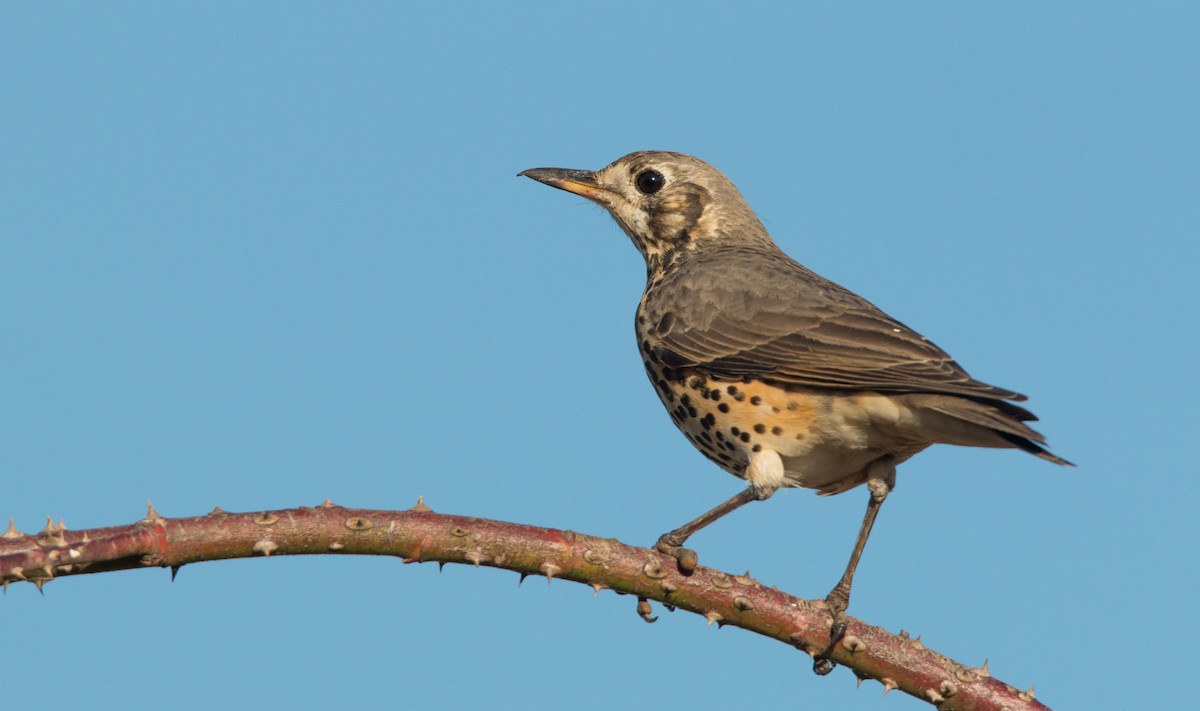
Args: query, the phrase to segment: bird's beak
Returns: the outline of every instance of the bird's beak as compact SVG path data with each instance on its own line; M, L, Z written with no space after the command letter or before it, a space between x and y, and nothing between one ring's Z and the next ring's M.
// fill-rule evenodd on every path
M558 168L535 168L520 172L517 177L524 176L565 191L576 194L605 205L611 204L613 193L598 182L594 171Z

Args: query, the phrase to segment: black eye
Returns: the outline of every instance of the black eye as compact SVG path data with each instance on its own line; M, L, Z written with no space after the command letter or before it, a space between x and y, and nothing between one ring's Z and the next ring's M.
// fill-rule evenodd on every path
M635 179L635 185L640 192L647 195L653 194L661 190L665 183L665 177L660 173L653 170L644 170L637 175Z

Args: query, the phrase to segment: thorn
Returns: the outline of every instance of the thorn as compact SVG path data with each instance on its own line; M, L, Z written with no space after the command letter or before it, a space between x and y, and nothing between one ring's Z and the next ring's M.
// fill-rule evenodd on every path
M273 541L266 539L262 539L254 544L252 550L257 553L261 553L263 556L268 557L274 552L279 549L279 545Z
M949 680L944 680L939 684L938 691L943 697L948 699L957 694L958 688L956 684Z
M483 557L481 553L477 550L473 550L464 554L464 558L473 563L476 568L480 567Z
M899 687L893 679L886 677L879 680L883 686L883 691L882 695L885 696L891 691Z
M539 568L546 576L548 584L549 584L557 573L562 572L561 568L548 561L542 564Z
M594 598L598 598L598 594L601 589L604 589L608 586L598 583L593 583L592 585L594 592Z
M328 509L331 508L335 508L336 506L331 500L328 496L319 506L319 508L324 508Z
M182 565L171 565L170 568L171 582L173 583L175 580L179 571L182 567Z
M980 668L978 668L977 672L980 676L985 677L990 677L990 675L988 659L984 658L986 659Z
M212 516L225 515L227 512L218 505L213 508L207 516Z
M371 529L373 526L372 522L363 517L353 516L345 520L344 525L347 529L357 531L363 531Z
M419 496L417 503L409 511L424 512L431 512L431 509L424 503L423 496Z
M38 533L37 540L37 545L45 548L61 546L65 546L66 542L63 533L65 529L60 527L56 527L51 517L48 516L46 527Z
M438 561L439 571L440 574L443 570L445 565L446 565L446 561Z
M927 700L932 704L936 706L944 703L945 699L937 690L930 688L925 690L924 695Z
M903 640L908 640L910 637L906 630L901 629L898 634L899 638Z
M1034 691L1034 686L1031 684L1030 688L1026 691L1018 694L1018 698L1024 701L1029 702L1034 701L1036 697Z
M912 647L918 650L922 650L926 649L925 645L921 641L920 634L914 639L912 641Z
M2 534L0 534L0 538L7 539L14 539L23 537L25 535L15 527L15 523L14 519L10 517L10 522L7 530Z
M2 588L2 592L5 596L7 594L7 590L10 582L9 579L5 578L0 583L0 588Z
M841 643L843 647L853 654L865 650L868 645L855 635L846 635L841 638Z
M711 626L714 622L718 622L718 627L720 627L723 620L723 616L715 611L710 611L705 614L705 618L707 619L707 626Z
M523 581L527 578L529 574L524 572L519 573L518 587L521 587Z
M65 525L64 520L60 517L58 524L58 529L60 532L64 532L68 529Z
M48 579L45 578L37 578L32 581L37 586L38 592L44 596L44 592L43 588Z
M156 524L164 524L166 520L157 513L151 501L147 501L148 508L146 517L142 520Z

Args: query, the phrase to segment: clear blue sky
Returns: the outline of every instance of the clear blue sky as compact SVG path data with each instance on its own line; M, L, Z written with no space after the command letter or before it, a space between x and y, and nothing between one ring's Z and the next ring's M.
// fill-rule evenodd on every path
M707 462L676 432L645 380L631 331L644 274L639 256L601 209L514 175L535 165L595 168L637 148L693 152L728 173L787 252L818 272L861 293L950 351L977 378L1028 393L1055 451L1080 464L1069 472L1018 452L936 448L904 465L861 566L850 612L974 664L989 658L992 672L1060 708L1187 707L1196 697L1170 661L1197 633L1196 466L1184 445L1197 439L1197 266L1200 262L1200 11L1194 3L823 4L809 7L696 4L421 6L392 3L3 3L0 16L0 513L35 531L50 513L75 529L134 521L149 498L168 517L319 503L400 509L423 495L435 510L573 529L642 544L737 491L739 482ZM634 601L568 583L517 582L513 573L375 559L319 557L213 563L185 568L173 585L163 569L94 576L10 589L0 603L0 669L21 704L52 698L63 708L367 705L609 708L634 701L767 708L920 709L917 701L855 684L847 670L816 679L805 657L783 646L678 612L649 627L634 614ZM808 597L824 596L844 565L867 495L858 490L829 500L794 490L739 512L693 539L702 561Z

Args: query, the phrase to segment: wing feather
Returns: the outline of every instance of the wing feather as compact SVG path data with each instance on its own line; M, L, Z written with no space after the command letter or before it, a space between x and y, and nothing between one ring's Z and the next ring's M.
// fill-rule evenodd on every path
M651 347L668 364L691 367L717 378L758 377L781 384L904 393L930 392L993 400L1025 400L1023 395L974 380L945 351L865 300L778 253L740 249L707 251L682 262L649 289L639 310L644 322L658 325L647 330Z

